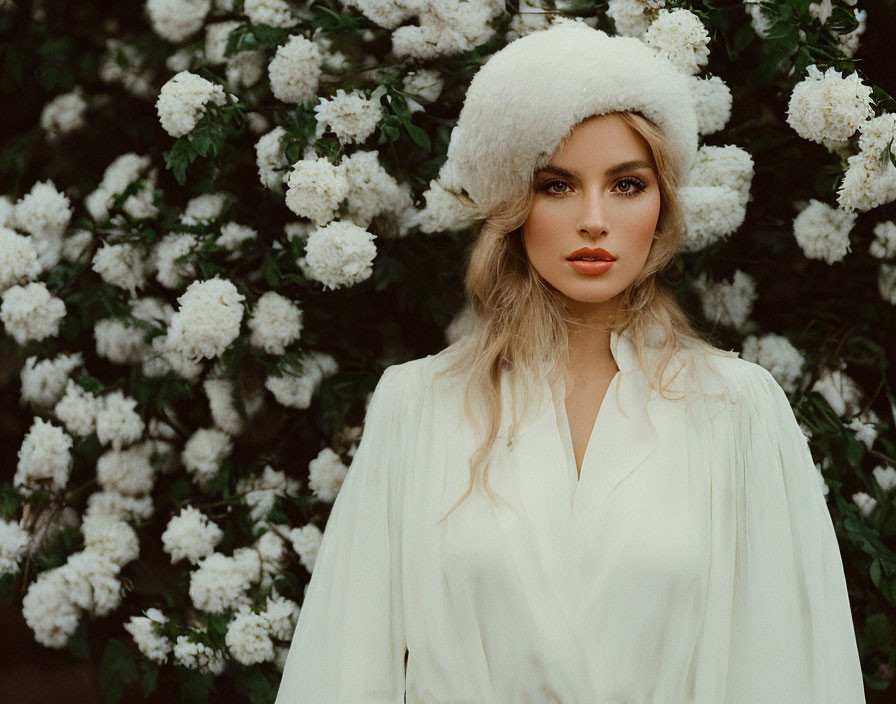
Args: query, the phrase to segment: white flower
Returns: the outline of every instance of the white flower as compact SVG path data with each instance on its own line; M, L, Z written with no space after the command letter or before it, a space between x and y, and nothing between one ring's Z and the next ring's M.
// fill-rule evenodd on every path
M54 406L65 391L69 374L84 363L82 352L70 354L60 354L53 358L38 361L37 357L32 356L27 358L20 374L22 400L39 406L50 407Z
M84 114L87 108L87 103L84 99L79 88L67 93L58 95L44 105L40 117L40 125L47 133L48 141L55 142L62 136L70 133L84 126Z
M873 230L875 237L869 248L869 253L874 257L880 259L887 259L896 258L896 222L892 221L883 221L876 224Z
M180 216L180 222L185 225L205 225L220 217L229 199L228 195L220 192L203 194L193 198L188 202L184 211Z
M270 122L266 116L258 112L250 111L245 115L249 131L253 134L260 135L266 132L270 129Z
M169 233L155 245L152 255L153 264L156 270L156 280L168 289L176 289L180 287L182 279L194 279L196 275L196 266L194 261L177 262L179 258L189 254L197 247L198 241L195 235L187 233Z
M164 550L171 555L171 562L175 563L186 558L190 563L195 564L201 559L212 554L216 546L223 537L223 531L203 513L191 506L186 506L175 516L170 519L161 537Z
M318 224L325 224L333 219L340 203L348 193L348 183L342 170L332 164L323 156L313 159L302 159L293 164L287 183L286 204L295 214L309 218Z
M98 320L94 327L97 354L116 363L125 364L139 362L142 358L147 348L142 331L120 319L112 318Z
M78 607L98 616L108 615L121 603L121 584L117 577L120 567L100 553L88 550L70 554L66 563L58 568L65 581L69 599Z
M99 399L69 378L66 383L66 391L54 408L53 413L63 424L68 432L82 437L89 435L95 431L96 423L96 416L101 404Z
M342 462L339 456L331 448L324 448L309 465L309 486L317 498L322 501L330 502L334 501L345 479L348 469Z
M114 197L123 192L135 181L142 179L144 182L141 188L127 197L120 208L131 217L137 219L153 217L157 215L158 209L153 202L153 193L157 177L157 170L151 167L151 157L129 152L118 156L106 169L100 184L84 201L86 207L92 218L99 223L109 218L109 208L112 207Z
M791 393L796 390L805 359L801 352L784 336L772 333L768 333L759 337L752 335L744 339L742 358L754 362L764 367L771 373L786 392Z
M261 615L246 609L236 614L227 627L225 642L230 653L236 661L245 666L249 666L273 660L274 654L267 620Z
M190 578L189 595L195 608L210 613L220 614L227 610L237 608L242 605L249 605L249 600L245 593L251 582L235 558L228 557L220 553L214 553L198 561L198 566L192 573Z
M495 34L490 21L505 10L502 4L487 0L442 0L437 3L423 3L413 6L412 12L418 14L419 24L397 27L392 34L392 50L396 57L412 57L425 60L469 51L486 41Z
M229 259L236 258L233 255L237 253L243 242L250 241L257 239L258 233L254 228L234 222L228 222L221 226L221 233L215 241L218 245L231 252Z
M413 97L408 99L408 105L412 113L423 108L413 98L418 98L428 103L436 102L443 89L444 81L439 72L433 69L420 69L410 72L404 77L402 85L404 91Z
M837 415L842 417L855 415L859 410L862 394L861 390L857 384L840 369L834 369L824 368L811 390L821 394Z
M317 122L316 137L322 136L328 129L334 133L342 144L359 143L364 142L374 131L384 114L378 101L367 98L358 90L347 93L341 87L331 99L320 97L314 111Z
M65 303L50 293L45 283L40 281L30 283L24 286L11 286L2 295L2 305L0 305L0 317L8 334L14 338L18 344L23 345L31 341L38 341L58 334L60 324L66 313Z
M729 87L717 76L712 76L706 79L688 76L688 86L693 100L698 123L698 134L703 135L714 134L724 128L730 118L732 106L732 97Z
M231 281L217 277L208 280L192 282L178 299L179 308L172 318L165 347L179 352L189 359L218 357L238 336L243 313L242 302L246 299Z
M871 103L871 88L863 84L856 71L844 78L832 66L823 75L814 64L807 68L807 77L794 87L789 101L787 122L803 138L820 143L826 140L843 140L849 138L862 123L873 114Z
M194 381L198 379L203 369L201 358L188 357L183 349L176 347L167 347L168 335L161 335L153 338L150 351L146 353L143 359L143 373L150 377L159 377L164 376L170 372L190 381Z
M380 165L377 151L357 151L348 157L343 157L340 167L348 183L348 193L346 199L346 213L353 223L364 228L368 227L375 216L390 212L400 213L407 209L414 210L409 186L402 186Z
M286 172L290 168L285 153L281 145L281 141L287 130L281 126L277 126L258 140L255 146L256 156L256 163L261 183L269 189L282 189Z
M306 246L306 252L301 265L307 276L323 284L324 288L331 289L354 285L370 277L376 252L376 247L373 242L375 236L363 228L347 221L335 221L318 228L310 234Z
M143 99L149 100L154 97L156 90L154 83L155 77L152 69L145 66L146 60L142 53L133 45L108 36L105 41L106 50L99 67L99 75L101 80L107 83L119 83L131 94Z
M279 376L269 376L265 382L265 386L270 390L281 405L300 409L304 409L310 406L312 396L323 380L337 371L338 367L335 359L329 355L318 353L309 353L302 358L302 371L298 373L290 373Z
M699 186L716 186L730 189L736 192L742 206L746 206L749 199L751 182L754 174L754 163L751 155L743 149L733 145L719 147L704 145L699 148L693 164L685 180L686 185Z
M240 22L233 20L213 23L205 25L205 31L204 50L205 60L211 65L216 65L224 63L227 59L225 53L230 33L236 28L241 26Z
M139 540L135 531L128 523L116 517L107 515L94 514L85 517L82 523L81 528L85 544L85 549L94 553L120 567L125 565L137 558L139 554Z
M892 305L896 305L896 264L888 264L884 263L880 265L878 273L878 289L882 299Z
M70 200L64 193L57 191L52 180L36 182L28 193L17 201L14 214L16 228L32 235L37 239L58 238L62 236L72 216L72 209Z
M266 66L266 57L263 51L247 51L239 52L228 58L225 73L228 87L234 91L253 86L264 77ZM250 129L252 129L251 121L249 121Z
M837 41L838 47L843 54L848 57L853 57L859 46L860 40L866 29L867 11L865 10L853 9L854 16L858 24L854 30L846 34L837 35Z
M224 459L232 452L233 446L231 439L226 433L215 428L197 429L186 443L182 452L181 457L187 470L202 488L217 474Z
M76 229L62 241L61 258L70 263L81 263L82 258L88 251L93 240L93 236L91 232L83 229Z
M807 258L824 260L828 265L842 260L850 249L849 235L857 216L811 198L809 205L796 216L793 225L794 237Z
M248 324L251 331L250 344L270 354L283 354L286 347L299 338L302 327L302 311L293 301L273 291L269 291L262 295L258 300Z
M96 415L96 433L101 445L111 444L113 449L118 450L123 446L137 441L142 435L144 431L144 422L136 410L137 400L127 396L120 390L115 390L102 397L102 404Z
M182 42L196 32L202 27L211 6L211 0L146 0L146 8L153 30L161 37L171 42L176 43Z
M869 516L874 510L878 501L865 492L857 492L852 495L852 500L859 508L862 515Z
M356 8L371 21L386 29L395 29L405 20L413 16L417 10L418 4L413 0L348 0L343 4Z
M289 27L296 24L296 19L289 4L283 0L245 0L244 7L244 12L253 24L258 24L276 27Z
M261 615L268 624L270 635L277 640L291 640L300 610L298 604L275 593L267 598L265 610Z
M701 295L702 310L705 317L712 322L718 322L736 329L742 328L747 321L752 311L753 304L757 296L755 281L747 273L736 269L731 284L726 281L713 283L708 280L706 274L702 274L694 282L695 288Z
M110 450L101 455L97 461L97 480L101 488L106 491L113 491L126 495L138 495L151 491L154 483L154 469L150 461L152 450L150 445L146 443L141 444L122 450Z
M847 427L854 431L856 440L862 442L869 451L878 435L876 425L880 420L871 410L852 419L847 426Z
M872 473L876 481L883 491L888 492L896 488L896 468L892 467L884 467L883 465L879 465L872 470Z
M157 112L163 129L173 137L180 137L190 133L204 113L208 104L221 106L227 102L223 87L212 83L198 75L187 71L182 71L170 79L163 85L156 103Z
M25 283L37 277L41 270L36 251L32 245L31 238L21 235L10 229L0 226L0 292L13 285Z
M322 541L323 533L316 525L309 523L302 527L293 529L289 533L289 538L293 548L299 556L301 562L308 572L312 572L317 558Z
M164 664L173 647L170 639L158 632L155 625L164 626L169 621L158 608L150 608L145 611L146 616L132 616L123 626L131 635L140 652L148 659L159 664Z
M663 0L609 0L606 14L613 19L617 35L641 38L649 27L652 21L656 19L658 9L664 5Z
M78 626L80 611L69 598L67 584L61 572L57 568L42 572L30 586L22 602L23 615L27 624L34 633L36 641L48 647L65 648Z
M13 481L14 485L24 494L28 495L38 488L44 488L54 492L62 490L67 484L72 464L71 450L74 442L62 429L36 416L17 453L18 459L17 468Z
M17 523L0 519L0 575L13 574L18 572L21 560L25 554L29 541L29 534Z
M255 542L253 546L259 557L262 570L264 573L265 579L262 584L269 582L270 577L280 572L287 553L287 547L284 540L273 530L267 529ZM285 529L287 526L280 526Z
M688 10L676 8L672 10L660 9L656 18L650 25L644 34L644 42L659 55L669 60L678 70L687 75L696 74L707 63L709 56L709 34L698 17Z
M694 252L705 248L736 231L744 221L746 213L745 204L739 192L724 186L710 186L689 185L679 188L679 199L684 221L679 247L681 252Z
M896 138L896 114L888 113L864 122L860 125L859 153L847 158L848 167L838 191L838 201L842 208L851 211L857 209L864 211L896 199L896 167L883 153L888 144Z
M274 470L270 465L266 465L261 475L255 475L239 480L237 487L237 493L244 494L243 499L250 508L250 515L253 521L258 522L264 520L273 507L277 497L297 496L302 483L297 480L287 477L284 472Z
M92 264L92 269L98 273L104 281L112 285L129 291L132 296L136 295L136 288L144 288L147 271L146 258L143 253L136 245L123 243L111 245L104 243L102 247L95 253Z
M214 649L202 643L192 641L188 635L178 635L173 650L173 655L176 662L184 667L196 670L204 674L220 675L225 671L226 661L222 652Z
M321 53L319 47L313 42L300 35L292 35L287 42L278 48L274 57L268 65L268 74L273 94L278 100L288 103L302 103L316 97L321 73Z
M151 496L135 497L126 496L113 492L96 492L87 498L87 509L84 514L85 520L91 516L107 516L129 521L136 520L147 520L152 516L154 508Z
M244 420L234 403L232 398L233 388L233 382L226 378L214 378L208 377L203 383L203 388L209 401L210 411L214 425L233 436L239 435L244 429ZM260 408L263 403L263 396L261 392L254 389L250 391L243 390L243 401L247 418L251 418Z

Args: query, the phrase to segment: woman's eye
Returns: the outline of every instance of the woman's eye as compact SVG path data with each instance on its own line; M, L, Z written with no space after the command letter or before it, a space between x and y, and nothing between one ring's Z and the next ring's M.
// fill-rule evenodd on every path
M543 189L548 192L553 194L557 194L565 192L566 183L562 181L550 181L543 185Z
M636 195L645 189L646 187L640 180L632 178L626 178L617 183L616 188L623 196L632 196Z

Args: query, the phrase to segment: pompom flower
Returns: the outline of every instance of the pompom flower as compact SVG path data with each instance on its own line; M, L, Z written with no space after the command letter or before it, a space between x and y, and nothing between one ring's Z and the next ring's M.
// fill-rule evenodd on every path
M373 234L350 222L336 221L318 228L311 233L306 244L306 253L301 265L309 277L323 284L325 288L332 289L353 285L365 280L371 275L373 263L376 253Z
M194 128L209 104L221 106L227 102L223 87L188 71L181 71L166 82L163 86L156 102L156 108L163 129L173 137L181 137L187 134Z
M844 78L833 66L822 74L814 64L807 68L807 77L794 87L788 106L787 122L801 137L819 143L844 140L850 137L863 122L873 114L871 103L871 88L863 84L856 71Z

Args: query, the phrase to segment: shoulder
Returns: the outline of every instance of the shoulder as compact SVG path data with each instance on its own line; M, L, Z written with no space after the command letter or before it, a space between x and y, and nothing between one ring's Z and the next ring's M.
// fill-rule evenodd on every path
M437 383L447 384L453 389L463 376L462 371L457 371L458 362L463 356L463 344L455 343L437 353L391 365L385 369L378 385L409 392L423 392Z
M724 398L730 403L739 406L754 404L758 401L765 402L788 403L786 394L772 374L762 366L742 358L735 352L714 348L688 350L684 355L688 362L685 366L687 370L688 388L703 395Z

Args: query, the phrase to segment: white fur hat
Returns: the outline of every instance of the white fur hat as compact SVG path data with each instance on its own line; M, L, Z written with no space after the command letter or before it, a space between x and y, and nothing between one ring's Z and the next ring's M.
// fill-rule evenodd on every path
M450 138L446 161L439 174L439 182L447 191L470 196L480 214L501 203L511 202L528 187L532 173L547 164L559 144L578 123L590 116L634 109L658 125L669 138L674 152L674 168L680 177L688 173L698 148L698 126L686 77L637 38L612 36L578 21L563 21L515 40L490 57L472 79L459 118Z

